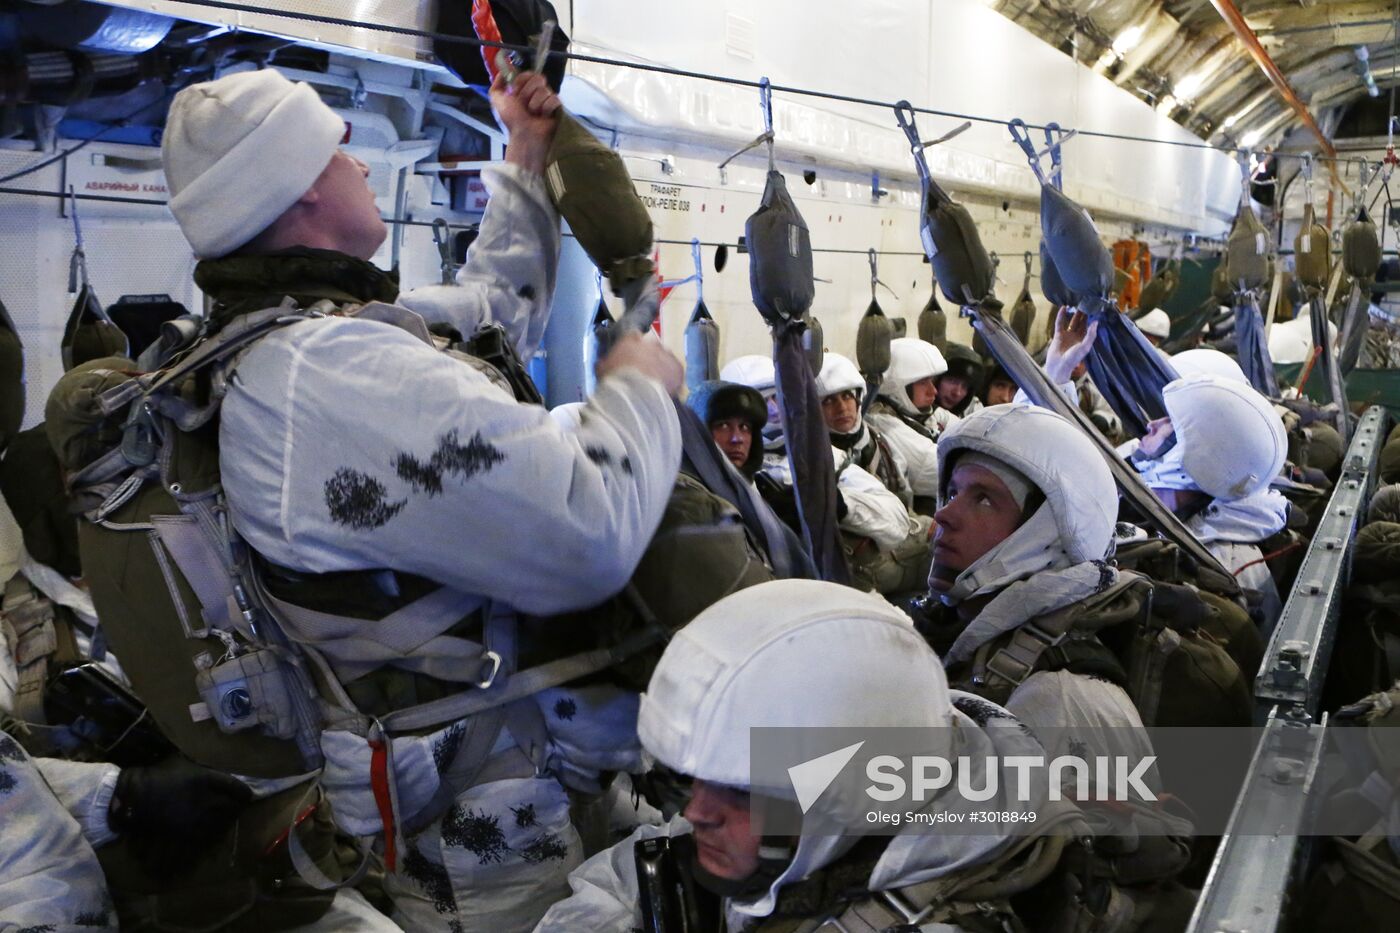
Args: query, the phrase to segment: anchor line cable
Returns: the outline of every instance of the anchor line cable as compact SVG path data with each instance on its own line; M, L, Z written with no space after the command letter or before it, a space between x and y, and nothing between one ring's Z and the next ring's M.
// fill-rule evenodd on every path
M38 197L62 200L73 198L82 201L162 207L168 206L168 201L148 198L127 197L118 195L74 194L64 192L4 186L0 188L0 196L8 195ZM406 219L397 219L382 215L381 220L387 224L431 228L435 222ZM814 253L868 256L868 250L812 247ZM919 251L877 250L877 254L882 257L916 257L923 259L925 254ZM692 246L692 240L656 238L652 242L657 245L669 245ZM737 248L739 244L720 241L701 241L699 245L712 248ZM478 224L460 224L448 223L448 229L454 231L477 230ZM564 231L563 237L577 239L574 234Z
M253 13L320 24L375 31L445 43L526 53L534 53L532 47L402 26L352 20L341 17L295 11L275 10L233 0L182 0L190 5L235 12ZM549 50L548 56L638 71L706 81L757 90L765 86L762 81L643 62L619 59L573 51ZM1082 128L1077 130L1079 136L1220 152L1226 154L1253 151L1238 147L1218 146L1205 141L1174 140ZM770 82L767 87L773 92L885 109L894 109L894 102ZM1005 119L926 107L912 106L915 113L1004 127L1009 122ZM1335 162L1356 161L1352 158L1313 157L1315 162ZM1273 152L1268 155L1280 158L1302 158L1301 153ZM1027 124L1028 129L1045 130L1044 124Z

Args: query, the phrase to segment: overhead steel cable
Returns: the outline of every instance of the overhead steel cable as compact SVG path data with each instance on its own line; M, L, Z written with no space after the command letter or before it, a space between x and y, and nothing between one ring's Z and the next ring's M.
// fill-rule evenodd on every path
M773 92L893 110L897 102L856 96L736 77L643 62L625 60L572 51L550 50L547 55L579 61L626 69L706 81L759 90L766 86ZM320 24L354 28L427 39L438 42L534 54L532 47L388 24L359 21L328 15L270 9L266 7L232 0L181 0L190 5L236 12L253 13ZM1171 146L1232 154L1254 151L1240 147L1219 146L1203 141L1174 140L1089 129L1077 129L1080 136ZM915 106L916 113L999 126L1007 126L1007 119ZM1270 153L1281 158L1301 158L1301 153ZM1315 157L1316 162L1347 161L1341 158ZM1043 130L1045 125L1027 124L1028 128Z

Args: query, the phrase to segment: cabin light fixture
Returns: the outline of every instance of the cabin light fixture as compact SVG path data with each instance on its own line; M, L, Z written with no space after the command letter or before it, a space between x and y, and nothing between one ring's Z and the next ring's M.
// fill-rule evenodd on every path
M1184 101L1192 101L1205 83L1205 74L1199 71L1183 77L1173 88L1173 93L1177 99Z
M1144 27L1139 24L1127 28L1114 39L1111 47L1113 52L1120 57L1124 56L1139 44L1143 36Z

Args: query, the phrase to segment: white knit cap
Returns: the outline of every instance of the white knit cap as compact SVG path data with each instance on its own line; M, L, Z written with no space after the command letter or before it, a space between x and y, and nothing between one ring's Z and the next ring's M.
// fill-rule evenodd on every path
M334 155L345 132L345 123L307 83L293 83L273 69L232 74L211 82L192 85L179 92L170 107L162 144L162 159L171 195L169 206L198 259L217 258L228 254L267 228L310 189Z

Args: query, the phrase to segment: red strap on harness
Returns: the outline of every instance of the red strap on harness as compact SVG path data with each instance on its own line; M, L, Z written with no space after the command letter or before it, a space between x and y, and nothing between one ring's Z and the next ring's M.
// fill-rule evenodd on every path
M498 26L489 0L473 0L471 20L478 38L485 42L503 43L503 39ZM499 72L495 61L498 48L483 45L480 50L487 71L494 82Z
M397 853L396 848L396 832L387 765L387 751L384 739L368 739L372 751L371 766L371 787L384 830L385 844L384 862L387 871L392 872L396 870Z

